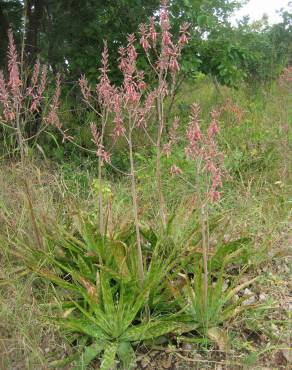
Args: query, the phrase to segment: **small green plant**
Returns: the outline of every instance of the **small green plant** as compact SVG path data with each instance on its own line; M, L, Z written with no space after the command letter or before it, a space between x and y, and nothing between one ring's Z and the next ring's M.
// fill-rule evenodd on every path
M197 261L197 265L195 269L193 278L189 279L186 274L183 289L179 291L173 289L173 293L176 298L179 305L183 309L190 321L197 323L198 327L197 332L205 338L207 338L217 343L220 349L227 350L227 336L220 327L250 307L243 304L248 297L239 298L236 294L257 280L257 277L241 283L240 280L245 269L235 277L229 277L229 284L226 286L225 271L227 264L237 258L243 253L245 248L241 247L233 252L219 258L220 253L215 254L210 261L209 268L208 290L207 304L204 303L205 286L203 270L201 261ZM219 262L221 265L218 272L218 266Z

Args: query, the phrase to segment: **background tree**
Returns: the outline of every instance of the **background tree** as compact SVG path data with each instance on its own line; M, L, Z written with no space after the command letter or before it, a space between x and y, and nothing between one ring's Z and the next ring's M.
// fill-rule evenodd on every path
M119 46L123 44L127 34L134 32L140 24L151 15L158 16L159 0L106 0L24 0L0 0L0 64L4 66L7 43L6 37L8 26L12 25L17 45L21 47L22 38L25 42L24 55L28 65L32 65L38 56L45 63L49 65L54 73L61 72L69 87L76 82L82 73L86 73L90 82L95 82L104 38L109 41L110 59L115 55ZM193 77L195 72L203 72L222 84L236 86L243 80L250 81L266 80L275 76L284 65L291 61L291 10L282 11L282 21L272 26L264 19L259 22L250 23L249 19L243 19L236 28L230 24L230 15L246 1L241 0L170 0L170 13L175 33L179 33L179 24L186 22L191 23L191 41L184 55L184 60L181 70L181 77ZM119 80L120 76L117 70L113 69L112 74L113 80ZM110 61L110 65L115 65L114 61Z
M237 86L243 81L249 82L270 80L278 75L284 66L291 61L291 38L291 11L287 9L281 11L282 21L277 24L270 25L266 17L259 21L251 23L249 18L244 18L237 26L233 26L230 21L231 14L243 5L244 1L216 0L184 0L183 5L176 1L172 2L173 21L178 22L182 19L192 24L191 42L187 54L184 59L183 76L193 77L195 72L201 72L212 77L215 83L219 82L224 85Z

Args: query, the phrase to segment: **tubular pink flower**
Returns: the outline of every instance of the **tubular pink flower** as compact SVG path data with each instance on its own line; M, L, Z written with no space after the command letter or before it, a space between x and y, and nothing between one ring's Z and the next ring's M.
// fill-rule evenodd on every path
M122 136L125 132L126 130L123 124L123 120L122 120L121 116L116 116L114 119L115 126L113 132L113 137L116 138Z
M79 80L79 85L83 96L86 103L88 103L91 98L91 92L89 87L88 82L85 76L83 75L82 75Z
M146 53L151 47L148 41L148 35L149 35L147 27L145 24L141 24L139 27L141 36L140 43L143 48Z
M30 96L34 97L33 92L35 89L37 85L38 81L38 79L40 71L40 63L38 59L34 66L33 74L31 80L30 86L28 87L26 92L28 96Z
M150 111L154 106L154 102L157 96L157 90L154 90L148 94L145 101L144 108L145 113L151 112Z
M150 17L149 28L149 36L152 42L154 48L156 46L158 34L155 29L155 19L154 17Z
M171 36L170 32L166 31L163 32L162 41L163 45L166 46L172 45Z
M191 120L189 123L187 131L187 138L189 142L188 151L188 153L191 153L192 149L192 148L196 148L196 144L197 142L202 140L202 136L201 131L199 125L199 117L200 109L199 105L195 104L193 104L191 110L191 117L190 115Z
M101 75L99 78L99 82L96 86L96 92L101 104L102 104L108 108L112 105L112 99L114 92L115 89L111 86L110 80L108 76L109 66L109 55L107 43L108 42L104 41L104 49L102 53L102 66L99 70L101 71Z
M176 116L171 127L170 132L169 139L168 143L164 144L163 149L163 154L169 157L171 153L171 147L176 143L177 139L176 133L179 126L179 118L177 117Z
M187 131L187 135L188 144L185 149L187 156L194 160L200 159L204 166L202 170L210 176L211 186L207 194L207 198L214 202L220 200L220 193L217 188L222 187L222 172L221 168L222 164L223 154L219 152L218 148L214 139L214 137L218 131L218 120L220 112L216 111L211 112L212 120L205 136L200 130L199 125L199 115L200 109L197 104L193 104L191 114L191 119Z
M164 48L172 45L172 36L170 32L171 27L170 25L168 7L168 3L167 1L163 1L162 4L162 6L160 14L160 23L162 35L161 37L162 43L162 48Z
M188 43L188 39L186 35L187 34L182 34L179 39L178 43L180 47L182 47L186 44Z
M147 50L150 49L150 45L146 37L142 36L140 42L141 45L145 51L145 52L149 51Z
M140 92L141 92L146 89L146 84L144 80L145 76L144 77L144 72L142 71L140 71L136 73L136 77L137 87Z
M60 76L61 75L57 74L56 79L56 84L55 93L52 100L52 104L51 102L49 113L46 120L47 120L48 123L55 126L59 129L61 129L62 125L59 119L57 112L59 108L61 91L61 83Z
M172 165L170 169L170 175L173 176L177 175L181 175L183 172L178 166L174 165Z
M169 157L171 154L171 143L169 142L165 144L164 144L162 149L162 153L167 157Z
M96 86L96 91L97 95L102 102L103 104L107 106L111 104L111 99L113 91L108 77L107 75L103 76L102 76L99 82Z
M122 114L121 107L121 97L117 92L113 97L112 109L114 114L114 118L113 122L115 123L115 127L114 127L112 136L115 138L122 136L125 132L126 130L123 124Z
M207 194L211 201L214 202L220 200L220 193L217 189L219 188L217 187L222 187L221 173L219 168L215 170L217 171L213 173L212 174L212 183L211 188L208 194Z
M125 47L119 47L118 51L119 55L119 69L123 72L126 68L127 64L126 59L126 51Z
M5 81L4 76L2 71L0 71L0 104L2 104L3 108L3 113L5 121L9 122L13 121L15 117L15 113L10 109L10 103L9 94L7 90Z
M91 122L90 125L92 135L93 139L92 140L94 144L98 147L99 145L100 139L99 135L97 131L97 128L95 123Z
M98 134L96 125L93 123L91 123L90 126L93 138L92 140L96 147L96 153L97 157L99 157L104 161L107 163L110 163L111 161L110 155L109 153L105 151L104 147L101 143L100 141L101 139L99 134Z
M128 34L128 39L127 52L129 61L132 63L136 61L138 55L134 46L134 41L135 43L136 39L134 34L130 34L129 36Z
M36 95L33 95L33 100L31 104L30 109L31 112L38 111L41 101L43 98L43 94L45 90L46 86L47 78L47 66L44 66L42 70L41 80L40 83L37 88L37 92Z
M208 135L209 139L211 139L219 132L218 121L220 113L217 111L212 111L211 113L212 119L211 123L208 129Z
M221 193L219 191L215 190L213 191L211 191L208 195L212 203L213 201L213 203L219 201L221 198Z
M103 41L104 45L104 48L102 53L102 57L101 62L102 60L102 66L99 70L101 71L103 75L106 75L108 73L109 69L109 55L107 41L105 40Z
M169 63L169 68L171 71L175 73L179 71L180 67L179 68L179 64L176 58L175 57L171 57Z
M186 22L180 26L180 35L181 33L179 40L178 39L178 44L180 47L181 48L186 44L188 43L189 38L190 34L189 34L188 30L190 26L190 24Z

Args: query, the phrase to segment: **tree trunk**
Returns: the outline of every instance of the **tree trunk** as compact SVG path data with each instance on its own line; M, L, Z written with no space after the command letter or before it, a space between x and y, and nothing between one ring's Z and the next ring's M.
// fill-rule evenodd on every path
M4 66L4 61L6 57L7 47L7 34L9 26L9 23L3 9L3 6L0 2L0 46L1 44L0 53L0 65L1 67L2 62ZM1 70L2 68L2 67L0 68Z
M41 26L43 21L45 8L46 4L46 0L24 0L24 9L26 20L25 24L24 53L24 57L25 63L28 69L23 71L30 76L33 66L37 59L40 50L39 45ZM39 128L41 124L41 112L35 114L29 126L29 136L33 136L37 133Z
M26 45L26 55L28 64L31 65L36 61L39 50L39 38L40 30L43 18L46 0L26 0L25 5L27 13L27 24L25 41Z

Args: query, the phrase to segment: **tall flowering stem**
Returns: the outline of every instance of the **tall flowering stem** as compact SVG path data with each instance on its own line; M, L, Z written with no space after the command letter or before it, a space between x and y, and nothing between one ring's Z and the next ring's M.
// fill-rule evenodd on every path
M144 74L138 71L136 66L137 54L134 44L135 42L135 35L129 35L127 48L120 48L119 52L120 56L119 60L120 62L119 67L123 75L123 83L119 91L119 104L115 105L116 122L122 126L124 124L120 121L120 113L122 110L125 121L124 125L124 129L116 132L116 136L121 131L128 144L129 151L130 167L131 188L133 209L133 214L136 232L137 257L138 261L138 273L141 284L143 284L145 276L139 223L138 202L138 198L136 182L136 175L133 151L133 131L146 123L145 117L152 106L150 101L146 99L148 106L144 105L141 100L145 86L144 79Z
M219 121L219 111L211 111L211 122L205 134L200 130L200 108L197 104L193 104L190 119L186 134L188 144L185 149L187 157L194 161L196 167L195 171L196 175L195 185L197 190L200 212L203 256L204 284L203 288L204 294L204 306L206 309L208 302L208 264L209 242L208 215L209 207L210 203L214 203L219 201L221 196L222 178L224 174L223 165L224 156L219 150L215 140L219 130L218 119Z
M157 84L152 88L145 83L144 71L138 70L137 63L138 53L136 47L137 41L134 34L128 35L127 46L119 48L118 64L123 80L121 86L113 86L110 82L108 75L108 51L106 42L102 56L102 67L100 71L99 82L94 92L92 91L85 77L81 77L80 86L85 103L95 112L100 126L98 130L92 125L93 141L97 148L96 153L99 159L99 179L102 179L102 166L105 164L113 166L109 159L110 157L105 148L104 137L105 127L109 119L113 122L114 126L111 134L116 142L121 136L127 144L130 164L130 174L133 215L135 226L138 263L138 272L141 285L144 281L144 268L139 221L139 196L137 191L134 153L135 149L134 136L135 131L143 131L156 148L156 167L157 189L160 208L160 214L163 225L167 223L167 213L162 188L161 156L164 150L165 141L163 135L165 131L165 103L170 90L169 85L174 81L179 68L178 59L184 46L188 41L188 24L182 25L178 39L174 43L171 31L169 12L167 1L162 0L158 25L151 17L148 25L144 24L140 25L140 43L145 53L149 64L156 78ZM154 139L149 132L148 123L153 115L157 122ZM169 146L175 142L175 133L179 120L175 120L169 142ZM100 229L102 230L103 219L102 193L99 197L100 219Z
M85 76L83 76L79 79L79 83L84 101L95 113L100 124L100 128L99 131L95 123L91 123L92 140L96 147L96 154L98 158L98 174L99 188L98 192L99 214L99 226L100 232L103 236L105 230L104 225L103 182L103 169L104 163L111 163L110 154L105 150L104 143L104 137L109 115L113 110L114 103L113 101L116 91L116 90L111 84L108 76L109 68L109 56L107 42L104 42L104 48L102 54L102 65L99 69L100 73L99 80L95 87L95 91L92 91Z
M104 146L104 138L106 126L107 124L109 111L111 110L111 100L114 93L114 89L111 85L108 77L109 65L109 58L108 47L106 42L104 42L104 49L102 55L102 66L100 69L101 74L99 82L96 86L96 93L99 99L99 103L102 108L101 123L101 130L99 144L97 153L98 159L98 170L99 190L98 194L99 202L99 213L100 231L103 235L104 231L104 219L103 215L104 211L103 206L103 162L110 163L110 155L105 151ZM93 137L95 136L93 131Z
M20 69L20 64L11 29L8 32L8 50L7 54L8 62L8 75L6 80L3 71L0 71L0 106L2 109L2 115L0 115L0 124L4 127L10 129L15 135L20 155L22 160L26 157L27 151L27 142L38 137L48 125L52 125L62 132L64 139L66 135L63 132L61 123L58 117L59 102L61 90L61 85L59 76L57 76L55 93L52 99L52 103L48 107L45 103L44 95L47 87L47 68L45 65L42 69L39 60L34 66L31 78L27 85L26 76L21 72L23 68ZM30 131L29 128L35 119L35 113L41 114L42 124L34 135L29 136Z
M127 47L119 49L119 67L123 76L123 82L121 86L115 87L111 84L108 75L108 51L106 42L104 45L104 50L102 54L102 65L100 77L93 94L84 75L80 80L80 85L84 100L89 107L96 112L100 125L99 133L95 125L91 125L91 129L93 137L93 141L97 148L96 153L98 157L99 165L99 215L100 231L104 233L103 210L102 185L102 168L104 164L111 165L110 160L110 155L106 150L104 144L104 139L105 129L110 115L114 124L112 135L116 141L120 137L124 138L128 145L129 150L130 170L129 176L131 180L131 189L134 221L136 232L136 238L139 279L142 285L144 281L144 269L140 230L139 225L138 199L136 183L136 175L133 150L133 133L135 129L140 128L145 124L147 115L152 108L154 97L151 93L142 103L142 97L145 87L144 78L144 74L136 69L136 60L138 55L134 44L136 40L134 35L129 35ZM99 108L94 108L97 101Z
M159 29L157 32L154 17L150 18L149 25L141 24L140 31L141 36L140 43L147 57L148 62L150 66L154 71L157 78L157 86L156 105L158 121L157 132L155 143L156 149L156 168L157 190L160 208L160 215L162 223L165 226L167 222L167 214L165 200L163 192L163 183L161 167L161 157L166 148L163 144L163 138L166 125L165 110L165 106L166 98L170 95L170 91L174 91L170 87L170 83L174 86L177 74L180 70L179 61L183 47L188 43L189 34L188 32L189 24L185 23L180 26L180 36L175 43L171 30L170 18L167 0L162 0L159 18Z

